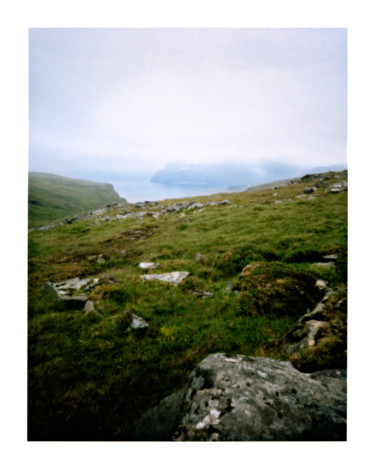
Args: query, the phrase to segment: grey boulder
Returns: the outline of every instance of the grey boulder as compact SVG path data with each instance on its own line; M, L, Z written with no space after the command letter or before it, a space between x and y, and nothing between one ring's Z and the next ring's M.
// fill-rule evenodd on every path
M260 357L255 358L241 355L230 356L220 353L207 356L191 373L188 384L179 392L165 398L155 407L147 411L140 419L135 434L137 440L154 441L323 441L346 440L346 370L328 370L307 374L300 372L289 362Z

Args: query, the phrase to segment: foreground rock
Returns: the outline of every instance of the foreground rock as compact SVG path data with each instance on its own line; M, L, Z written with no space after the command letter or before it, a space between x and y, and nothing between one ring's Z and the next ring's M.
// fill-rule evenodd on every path
M154 274L142 275L141 278L142 280L155 281L160 281L169 283L178 284L184 280L190 273L189 272L181 271L177 271L179 272L174 272L159 274Z
M295 369L290 362L278 361L261 357L235 356L229 357L224 354L219 353L210 355L199 364L190 376L189 382L183 390L165 398L155 407L147 411L141 418L136 429L136 440L153 441L169 440L182 441L322 441L346 440L346 371L342 370L323 371L312 374L304 374Z

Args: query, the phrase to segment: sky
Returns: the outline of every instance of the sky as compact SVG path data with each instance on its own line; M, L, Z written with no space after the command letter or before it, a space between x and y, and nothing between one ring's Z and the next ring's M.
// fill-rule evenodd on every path
M194 164L213 164L227 162L247 163L255 166L266 161L278 161L303 167L326 166L346 163L347 117L347 30L342 28L282 29L238 28L108 28L54 28L30 28L29 33L29 170L106 181L141 173L149 175L171 163Z

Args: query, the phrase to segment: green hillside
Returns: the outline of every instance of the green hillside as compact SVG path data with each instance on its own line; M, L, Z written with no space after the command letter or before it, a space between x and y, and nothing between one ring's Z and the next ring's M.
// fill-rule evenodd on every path
M86 211L98 208L108 203L121 202L125 202L114 190L111 184L92 182L78 179L74 179L50 174L34 172L29 172L29 179L28 205L29 219L29 227L31 228L44 225L62 218Z
M306 371L346 367L347 203L347 172L324 174L282 187L161 202L110 208L105 217L81 219L71 224L62 224L45 231L35 230L29 233L28 323L28 440L134 440L134 431L141 414L168 395L183 388L196 365L209 354L217 352L288 359L299 369ZM310 340L307 350L288 355L278 344L300 317L313 310L322 297L317 281L327 283L331 293L315 323L322 327L315 341ZM91 286L84 286L65 301L54 292L53 285L74 278L91 280ZM141 275L188 271L188 276L178 285L141 279ZM148 328L133 331L130 326L132 313L148 322ZM83 310L82 293L94 306L95 310ZM140 262L153 262L158 264L154 270L142 270Z

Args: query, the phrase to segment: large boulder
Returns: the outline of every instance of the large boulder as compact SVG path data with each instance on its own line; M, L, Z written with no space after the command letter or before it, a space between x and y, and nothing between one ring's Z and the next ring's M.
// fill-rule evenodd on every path
M241 355L231 356L219 353L210 355L201 362L193 371L186 387L179 392L167 397L141 417L136 429L136 439L146 441L314 441L346 440L346 370L328 370L306 375L294 368L290 362L274 360L262 357L255 358Z

